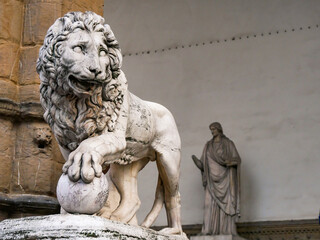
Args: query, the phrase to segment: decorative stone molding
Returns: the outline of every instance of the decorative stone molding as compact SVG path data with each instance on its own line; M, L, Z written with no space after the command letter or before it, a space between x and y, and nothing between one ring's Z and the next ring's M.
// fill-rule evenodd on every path
M39 148L43 148L47 146L51 143L52 139L52 135L51 131L49 127L40 127L36 129L35 128L34 137L34 142L39 145L38 146Z
M56 198L43 195L33 195L29 194L15 195L8 195L0 192L0 211L9 212L9 214L26 213L33 213L33 215L38 215L55 214L60 212L60 206Z
M0 100L0 114L7 116L18 116L20 113L20 108L19 104L16 103L8 99L4 99L2 97Z
M25 120L29 118L41 119L42 121L43 117L43 108L42 108L40 103L34 102L29 102L17 103L13 101L8 99L0 98L0 115L8 116L9 117L13 117L16 119L21 119L23 118Z
M241 223L238 224L238 231L240 235L248 239L257 240L284 240L288 239L311 240L320 240L320 226L317 220L292 220L290 221L273 221L263 222Z
M272 221L237 223L237 231L240 236L250 240L301 240L320 240L320 225L317 219L314 220L302 220L280 221ZM193 236L199 234L201 231L201 224L197 224L193 225L183 225L183 231L189 236ZM153 228L158 230L158 227Z

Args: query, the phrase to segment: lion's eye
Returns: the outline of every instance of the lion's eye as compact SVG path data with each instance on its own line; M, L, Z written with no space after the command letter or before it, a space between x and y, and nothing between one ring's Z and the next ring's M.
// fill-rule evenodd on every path
M78 53L81 53L82 52L82 48L79 46L77 46L73 48L74 51Z
M100 56L106 56L107 54L108 53L104 50L101 50L99 53Z

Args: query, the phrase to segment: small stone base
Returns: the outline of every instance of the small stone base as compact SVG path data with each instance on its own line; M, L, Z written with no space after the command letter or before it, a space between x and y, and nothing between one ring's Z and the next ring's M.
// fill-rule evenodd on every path
M214 236L193 236L189 239L192 240L247 240L239 236L227 235L216 235Z
M53 215L22 218L18 219L8 219L0 222L0 239L6 240L39 239L75 239L79 240L84 239L127 240L141 239L148 240L185 240L189 239L185 235L167 235L161 234L153 230L131 225L113 221L100 217L88 215L56 214L58 215Z

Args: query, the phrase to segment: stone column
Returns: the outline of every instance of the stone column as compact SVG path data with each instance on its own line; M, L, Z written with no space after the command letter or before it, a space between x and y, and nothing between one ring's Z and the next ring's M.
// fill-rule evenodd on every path
M0 219L54 213L59 211L59 206L55 198L55 192L57 181L61 174L61 168L64 161L48 126L42 118L43 111L39 99L39 85L40 81L35 69L39 49L43 42L44 37L48 29L57 18L70 11L93 11L101 15L103 14L103 0L2 0L0 4L0 137Z

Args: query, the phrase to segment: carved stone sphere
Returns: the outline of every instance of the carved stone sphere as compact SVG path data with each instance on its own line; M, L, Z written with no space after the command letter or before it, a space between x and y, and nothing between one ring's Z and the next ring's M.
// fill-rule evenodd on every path
M107 199L109 191L108 190L108 182L106 177L103 173L99 178L95 177L91 183L85 183L81 180L76 182L72 182L69 178L67 174L62 174L58 182L57 189L57 197L60 204L62 208L66 211L70 213L93 214L99 211L104 205Z

